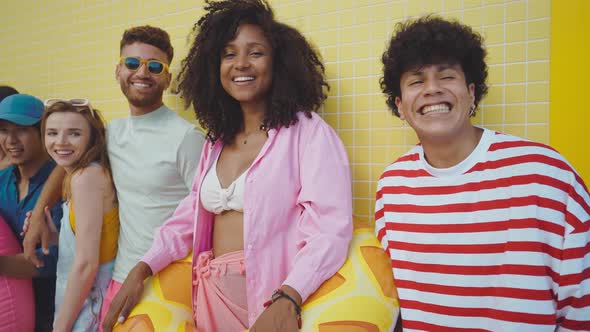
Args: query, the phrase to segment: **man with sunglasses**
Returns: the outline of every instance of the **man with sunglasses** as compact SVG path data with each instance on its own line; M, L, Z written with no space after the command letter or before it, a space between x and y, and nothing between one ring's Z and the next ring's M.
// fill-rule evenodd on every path
M33 209L48 177L56 165L48 156L41 140L40 122L44 107L40 100L32 96L24 94L13 94L0 102L0 141L12 165L0 171L0 214L9 226L20 244L23 240L22 231L27 212ZM0 256L0 275L10 278L32 278L35 306L35 331L51 331L53 323L57 250L56 246L49 246L49 255L41 255L40 249L33 248L34 253L44 263L37 268L21 254ZM58 228L63 211L57 203L50 213ZM0 308L0 315L13 309L12 306Z
M107 126L107 146L119 203L120 233L113 277L102 308L104 314L130 271L151 246L154 230L170 217L182 199L189 194L204 141L204 135L197 131L193 125L183 119L163 104L163 93L169 86L171 79L169 64L173 57L173 49L168 35L164 30L150 26L139 26L126 30L120 43L120 58L115 70L115 75L129 104L130 117L113 120ZM41 220L38 206L31 220L31 227L25 240L25 251L30 250L33 244L48 238L48 231ZM50 203L55 196L49 193L38 204Z

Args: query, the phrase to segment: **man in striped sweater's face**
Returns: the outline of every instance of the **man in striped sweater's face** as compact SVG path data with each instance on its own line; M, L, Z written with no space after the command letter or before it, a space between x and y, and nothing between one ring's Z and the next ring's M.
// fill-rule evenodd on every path
M401 75L400 82L401 95L395 98L395 102L400 114L400 118L406 121L416 132L421 141L449 141L465 135L474 130L470 120L471 107L474 103L474 83L466 83L465 74L459 64L439 63L437 64L429 64L407 70Z
M387 103L394 115L406 121L415 131L425 151L426 157L433 162L434 167L450 167L464 159L475 147L481 138L482 130L472 125L470 118L475 115L475 111L480 100L487 93L487 68L482 38L468 26L431 16L421 18L398 25L397 30L382 58L384 66L381 87L387 98ZM453 146L453 157L443 162L434 160L439 148L446 149Z

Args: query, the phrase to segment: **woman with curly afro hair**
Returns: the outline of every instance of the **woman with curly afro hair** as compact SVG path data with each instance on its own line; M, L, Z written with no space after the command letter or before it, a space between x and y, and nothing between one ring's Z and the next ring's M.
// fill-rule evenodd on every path
M301 304L341 267L345 260L352 235L352 200L349 162L343 145L334 130L315 113L326 98L324 68L317 53L296 29L276 21L268 4L261 0L206 1L205 14L194 26L194 40L189 53L182 63L178 89L187 106L192 105L198 120L207 133L208 138L201 157L191 194L180 204L175 213L156 233L152 247L128 278L135 281L144 279L193 251L193 309L196 326L199 331L289 331L298 331ZM129 295L129 308L137 303L141 290Z

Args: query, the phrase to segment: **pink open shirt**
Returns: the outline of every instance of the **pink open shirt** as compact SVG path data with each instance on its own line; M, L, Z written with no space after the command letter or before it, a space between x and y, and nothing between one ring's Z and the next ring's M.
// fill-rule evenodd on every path
M304 300L337 271L344 262L352 235L352 202L350 168L346 152L341 141L333 129L314 113L310 119L300 112L297 123L289 127L269 130L267 140L246 176L244 207L244 237L249 324L253 324L264 309L263 304L271 295L273 290L283 285L288 285L296 289ZM199 195L202 179L221 151L223 145L219 141L214 144L206 141L190 194L180 204L171 218L156 231L153 244L142 260L150 266L154 275L172 262L183 258L193 249L193 263L199 253L212 248L212 230L214 215L206 211L200 203Z

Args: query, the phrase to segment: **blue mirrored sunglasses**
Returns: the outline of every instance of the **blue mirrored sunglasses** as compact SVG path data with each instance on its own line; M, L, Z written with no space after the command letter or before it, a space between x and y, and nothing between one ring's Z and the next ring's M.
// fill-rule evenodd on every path
M145 64L147 66L147 70L152 74L158 75L163 74L164 70L169 71L169 65L160 61L156 60L151 60L141 59L137 57L128 56L126 57L120 57L120 64L124 65L128 69L132 71L137 71L141 66Z

